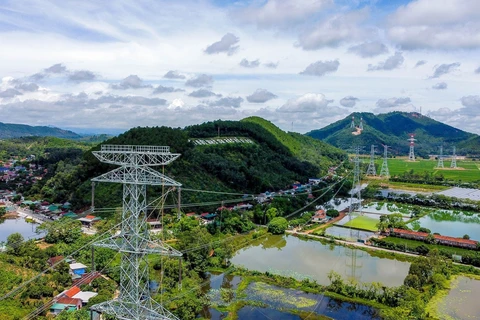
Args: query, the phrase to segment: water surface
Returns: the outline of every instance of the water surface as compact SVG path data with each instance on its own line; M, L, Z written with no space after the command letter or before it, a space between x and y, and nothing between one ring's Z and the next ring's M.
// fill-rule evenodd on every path
M26 222L23 218L18 218L14 219L0 219L0 242L7 241L8 236L14 233L20 233L24 238L26 240L43 237L43 234L37 234L35 231L39 224L35 223Z

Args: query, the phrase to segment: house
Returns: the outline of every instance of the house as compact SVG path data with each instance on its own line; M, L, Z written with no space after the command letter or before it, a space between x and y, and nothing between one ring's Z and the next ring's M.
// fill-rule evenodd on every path
M323 223L327 221L328 219L325 211L320 209L321 210L317 210L312 218L312 222L321 223Z
M82 305L82 300L78 298L72 297L73 298L65 297L61 297L56 300L56 304L57 303L68 305L72 305L75 306L75 309L81 309Z
M75 295L81 291L79 287L78 286L74 286L68 290L65 291L58 296L62 297L63 296L71 298Z
M78 219L82 224L82 225L90 228L93 224L101 219L102 218L98 217L92 215L88 215L83 218Z
M161 222L157 219L150 219L150 218L146 220L147 224L152 228L150 229L161 229L162 227L162 226Z
M47 264L51 267L57 264L65 258L62 256L55 256L53 257L52 257L47 260Z
M321 179L319 178L309 178L308 181L309 184L314 185L318 185L321 181Z
M63 311L73 311L77 310L77 309L76 305L66 304L58 303L54 303L50 308L50 312L55 315L57 315L61 313Z
M467 248L472 249L477 249L478 241L467 239L438 235L434 234L433 236L436 242L439 244L451 246ZM407 230L392 228L389 234L394 236L422 241L426 239L429 234L424 232L419 232Z
M98 295L98 293L89 291L82 291L73 296L74 299L81 300L81 306L83 306L87 304L90 299Z
M86 271L87 266L81 263L73 263L69 265L71 274L74 275L83 275Z

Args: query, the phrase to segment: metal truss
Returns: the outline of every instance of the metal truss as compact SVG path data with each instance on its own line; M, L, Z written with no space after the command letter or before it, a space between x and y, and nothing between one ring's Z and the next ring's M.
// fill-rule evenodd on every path
M158 254L166 256L179 257L183 256L180 252L161 242L151 242L146 220L147 216L146 185L159 185L180 187L181 184L153 169L148 166L164 165L170 163L180 155L170 153L169 147L145 146L102 145L101 150L92 153L101 161L122 166L91 180L97 182L111 182L123 184L123 202L121 230L119 234L96 243L95 246L113 249L120 252L121 257L119 293L118 298L92 306L92 310L102 313L110 314L119 319L137 320L158 319L178 319L150 297L149 286L149 272L147 254Z

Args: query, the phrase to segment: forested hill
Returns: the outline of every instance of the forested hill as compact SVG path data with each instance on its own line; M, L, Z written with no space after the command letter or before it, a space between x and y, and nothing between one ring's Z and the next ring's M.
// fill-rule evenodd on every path
M250 118L242 121L216 121L188 127L184 129L164 127L142 128L134 128L105 142L105 144L149 145L169 145L171 152L180 153L181 157L165 168L165 173L181 183L186 188L243 193L256 193L284 188L296 181L305 182L308 178L320 176L327 172L329 167L346 159L346 153L317 140L297 134L284 133L270 123L257 118ZM70 172L67 177L61 172L57 172L49 181L41 181L48 190L53 181L57 191L64 187L62 194L70 194L69 200L77 206L88 205L90 200L91 178L101 174L114 167L101 164L90 151L85 154L84 159L74 173ZM119 185L101 184L95 188L96 206L111 206L120 204L121 189ZM217 139L237 137L248 138L252 143L232 143L197 145L193 142L197 139ZM202 201L211 199L211 195L186 193L181 196L186 201ZM40 197L43 193L43 187L39 186L35 191Z
M374 144L381 148L381 144L386 144L392 147L392 153L400 155L408 155L409 144L407 140L409 133L415 133L415 149L418 156L425 156L429 154L438 154L440 145L443 145L446 154L450 153L453 146L457 146L457 154L465 154L474 152L471 146L463 142L477 136L437 121L418 113L394 112L390 113L375 115L372 113L354 113L345 118L318 130L314 130L306 134L306 135L329 143L344 150L351 148L356 145L364 146L369 150L370 145ZM363 118L363 131L357 135L351 133L358 130L350 127L353 115L355 118L355 125L358 127L360 123L360 119Z
M81 138L81 136L71 131L61 129L53 127L43 126L32 126L20 124L0 123L0 139L21 137L34 136L47 136L63 138L76 139Z

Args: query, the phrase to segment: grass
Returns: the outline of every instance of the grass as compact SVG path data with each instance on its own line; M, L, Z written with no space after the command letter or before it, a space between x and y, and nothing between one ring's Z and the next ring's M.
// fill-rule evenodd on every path
M405 245L407 249L410 248L415 248L421 245L427 246L430 250L436 248L439 250L446 252L451 255L455 254L456 255L470 255L475 253L475 251L461 248L454 247L435 244L428 244L422 241L413 240L394 237L387 237L383 239L383 240L389 243L400 244Z
M437 169L437 160L429 160L419 159L414 162L410 162L403 159L388 159L388 164L390 175L399 175L405 172L413 169L415 173L421 174L426 171L431 172L435 175L443 175L448 180L460 180L465 182L480 181L480 170L477 162L464 160L463 161L457 160L457 167L465 169L463 170L449 170L450 163L450 159L445 159L444 162L445 169ZM378 159L376 162L377 168L381 167L382 160Z
M376 226L379 221L380 220L369 217L363 216L359 216L346 223L344 226L371 231L376 231L378 230Z
M389 188L395 189L399 189L411 191L430 192L434 192L446 190L452 187L447 186L437 185L431 185L412 183L398 182L394 182L390 181L387 183Z

